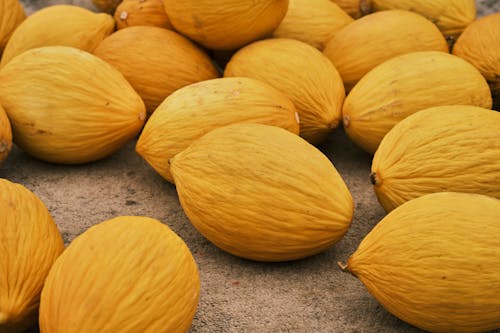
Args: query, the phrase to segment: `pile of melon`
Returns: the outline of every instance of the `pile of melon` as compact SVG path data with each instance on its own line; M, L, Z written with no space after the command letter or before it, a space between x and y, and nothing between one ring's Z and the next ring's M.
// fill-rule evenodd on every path
M500 112L500 12L476 19L475 1L359 0L221 0L94 0L101 13L70 5L52 5L27 16L19 0L0 0L0 163L9 163L8 156L13 144L35 158L51 163L78 165L106 158L134 139L136 152L176 190L185 214L194 227L214 245L236 256L256 261L275 262L305 258L332 248L345 235L353 220L355 206L349 189L331 161L317 148L335 131L344 131L355 144L373 156L372 173L366 177L387 214L365 238L341 268L355 275L390 313L419 328L434 332L483 332L500 327ZM187 244L163 222L143 216L119 216L91 227L65 247L56 224L41 199L22 185L0 178L0 333L20 332L38 325L42 333L97 332L187 332L199 303L200 285L198 268Z

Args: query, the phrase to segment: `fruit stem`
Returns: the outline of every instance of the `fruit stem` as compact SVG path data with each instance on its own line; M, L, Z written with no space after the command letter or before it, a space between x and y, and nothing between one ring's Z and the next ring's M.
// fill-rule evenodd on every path
M343 272L349 272L348 265L345 263L338 261L337 264Z
M344 115L343 120L343 126L344 128L348 128L350 125L350 116L348 115Z
M372 172L370 175L370 179L371 183L375 186L377 186L381 185L381 180L378 176L376 172Z
M372 12L372 7L371 0L361 0L359 5L360 11L362 16L366 15Z

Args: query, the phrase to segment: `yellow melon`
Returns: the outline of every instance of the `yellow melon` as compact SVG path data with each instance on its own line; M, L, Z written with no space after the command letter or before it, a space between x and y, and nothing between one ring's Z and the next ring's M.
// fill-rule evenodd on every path
M218 77L219 73L207 54L186 38L173 31L153 26L134 26L116 32L104 40L99 45L93 53L120 71L130 83L141 97L145 104L149 115L166 97L176 90L189 84Z
M64 251L64 242L53 219L42 201L33 193L21 184L17 184L4 179L0 179L0 246L1 250L0 261L0 333L20 333L36 325L41 291L46 277L55 260Z
M346 98L342 111L344 128L351 139L367 152L374 153L385 134L400 121L410 115L420 110L435 106L459 104L491 108L492 100L488 84L479 71L463 59L443 52L417 52L399 56L391 59L378 66L368 73L354 88Z
M154 113L146 124L140 136L136 146L136 151L161 175L168 181L173 182L167 161L186 148L194 141L215 128L234 123L245 122L253 122L282 127L295 134L299 133L299 119L294 105L283 93L264 83L250 78L236 78L222 78L200 82L180 89L167 98Z
M407 202L388 214L363 240L356 251L351 255L346 268L353 274L358 277L368 290L388 311L403 320L426 331L447 333L452 332L486 332L500 327L500 236L500 200L486 196L476 194L444 192L427 195Z
M38 158L49 162L74 164L93 161L107 156L117 150L130 139L137 135L145 122L146 114L144 103L126 80L115 68L93 55L75 48L62 46L51 46L28 50L15 58L0 70L0 102L6 111L12 126L14 141L21 149Z
M189 330L198 304L200 284L197 266L189 249L181 238L165 225L155 219L136 216L122 216L95 225L73 240L51 269L42 292L40 306L40 333L115 332L130 333L134 332L151 333L183 333Z
M193 225L209 240L222 249L234 255L258 261L284 261L302 258L324 251L341 239L350 225L353 215L353 204L351 195L343 180L327 157L303 139L279 127L259 124L233 124L213 130L194 142L186 149L171 159L171 170L182 207Z
M458 56L466 60L475 66L483 75L487 80L490 85L493 97L494 108L500 112L500 13L494 13L476 20L468 26L458 39L453 48L453 54Z
M12 133L11 129L10 122L4 110L0 104L0 163L5 160L9 153L11 149L12 145Z
M338 6L330 0L289 0L289 6L288 11L285 17L273 34L274 37L281 38L290 38L299 40L307 43L321 50L323 49L327 41L333 37L334 33L353 21L351 17Z
M238 51L230 60L225 69L224 76L228 77L237 76L254 78L267 83L286 94L295 105L300 117L300 135L308 141L314 144L322 142L333 129L339 124L341 117L341 108L345 97L345 93L341 77L330 61L319 51L306 43L295 40L278 38L255 42Z
M356 19L360 18L360 17L370 13L372 9L371 5L372 0L329 0L335 3L352 17Z
M0 0L0 57L3 50L12 33L17 27L26 17L22 4L19 0Z
M68 46L78 48L88 52L92 52L102 40L114 31L114 20L112 16L103 13L97 14L81 7L70 5L56 5L44 8L29 16L14 32L6 45L0 66L3 66L16 56L30 49L46 46Z
M385 210L389 211L407 201L429 193L445 191L477 193L491 196L500 199L500 142L497 138L500 131L500 113L490 110L472 106L441 106L420 111L404 119L388 132L382 141L373 159L371 177L377 197Z
M164 8L162 0L125 0L120 3L116 9L114 16L117 28L122 29L131 26L143 25L150 26L155 26L168 29L173 29L167 14Z
M224 0L215 2L208 0L163 0L165 9L174 28L181 33L208 48L220 50L230 50L239 48L253 41L269 35L276 29L287 12L288 0L264 0L258 1L236 0Z
M377 11L386 10L399 9L413 11L426 17L437 25L444 35L451 38L456 38L476 17L476 0L372 0L373 9Z
M439 51L448 52L447 42L437 27L430 21L420 15L408 11L398 10L392 10L368 15L361 18L341 29L327 42L324 53L332 62L339 72L344 82L346 90L350 91L361 78L372 69L385 61L402 54L420 51Z
M107 13L112 14L114 13L117 6L123 1L121 0L91 0L95 7L96 7L100 10Z

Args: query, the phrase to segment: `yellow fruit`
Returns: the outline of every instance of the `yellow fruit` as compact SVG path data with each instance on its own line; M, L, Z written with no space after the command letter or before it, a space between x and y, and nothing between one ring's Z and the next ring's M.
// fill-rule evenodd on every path
M233 124L209 132L171 160L171 170L182 207L193 225L209 240L222 249L236 256L259 261L287 261L306 257L323 251L340 240L347 230L353 217L353 204L351 196L341 177L327 157L300 137L278 127L259 124Z
M440 106L420 111L403 120L387 133L374 156L371 177L377 197L386 211L390 211L405 202L429 193L445 191L485 194L500 199L500 142L498 138L500 131L500 113L490 110L472 106Z
M353 19L337 5L329 0L289 0L289 6L288 11L285 17L273 34L274 37L296 39L307 43L321 50L323 49L327 41L333 37L334 33L353 21Z
M13 32L16 28L25 18L25 13L22 5L19 0L0 0L0 57L8 40Z
M90 228L73 241L55 263L48 276L42 292L40 307L40 333L75 333L79 332L122 333L180 333L189 331L198 303L200 284L197 266L189 249L181 238L165 225L152 218L133 216L122 216L101 223Z
M117 31L102 42L93 53L115 67L121 72L134 88L144 101L149 115L166 97L179 88L196 82L216 78L219 74L207 54L186 38L170 30L149 26L137 26Z
M92 0L92 3L99 9L104 12L112 14L120 3L123 1L121 0Z
M163 0L165 9L174 28L181 33L208 48L220 50L228 50L237 49L253 41L269 35L276 29L287 12L288 0L262 0L258 1L236 0L225 0L214 2L210 0Z
M476 7L475 0L372 0L373 5L373 9L378 11L382 10L401 9L415 12L424 16L436 24L445 36L455 38L476 18Z
M5 179L0 179L0 246L1 250L0 261L0 333L20 333L36 325L40 295L46 277L54 262L64 249L64 243L58 229L45 205L36 195L22 185L11 182Z
M487 196L475 194L446 192L431 194L409 201L388 214L363 240L348 262L347 269L361 280L371 294L390 312L401 319L424 330L432 332L486 332L500 327L500 236L500 201Z
M453 48L453 54L462 58L473 64L483 75L487 80L490 85L496 110L500 110L500 13L496 13L480 18L469 25L458 39Z
M346 99L343 108L343 118L344 128L351 139L362 148L370 153L374 153L385 134L401 120L418 111L429 107L447 105L473 105L490 109L492 104L491 94L487 83L478 70L461 58L442 52L427 51L412 53L396 57L378 66L371 71L355 86Z
M68 46L78 48L91 53L103 39L113 31L114 27L114 19L110 15L102 13L98 14L77 6L69 5L57 5L44 8L36 12L23 21L11 36L5 48L3 56L0 65L3 66L16 56L27 50L39 47L48 46Z
M213 129L234 123L243 122L253 122L282 127L295 134L299 133L298 115L292 102L282 93L270 86L259 81L247 78L222 78L197 83L178 90L164 101L147 122L140 136L136 146L136 151L161 175L168 181L174 182L167 161L186 148L194 141Z
M286 94L295 105L300 117L300 135L309 142L316 144L324 140L331 131L339 124L341 116L341 109L345 96L345 92L340 75L332 64L320 51L305 43L290 39L270 39L262 41L255 42L240 50L233 56L227 65L224 73L225 77L237 76L254 78L267 83Z
M146 115L144 103L126 80L118 71L100 59L86 52L74 48L62 46L50 46L27 51L15 58L0 70L0 100L11 122L15 143L26 152L40 159L51 162L72 164L89 162L102 158L116 151L126 142L137 134L144 124Z
M12 145L12 135L10 123L8 118L4 110L0 104L0 163L5 160L11 149Z
M352 17L356 19L360 17L370 13L372 4L371 5L372 0L329 0L335 3Z
M401 10L393 10L367 15L340 30L329 40L324 50L324 54L330 59L339 72L344 82L346 90L350 91L360 79L376 66L396 56L407 53L421 51L439 51L448 52L447 42L438 29L432 22L417 14Z
M118 6L115 12L114 16L117 28L122 29L131 26L145 25L148 26L155 26L168 29L173 29L169 19L165 11L162 0L123 0Z

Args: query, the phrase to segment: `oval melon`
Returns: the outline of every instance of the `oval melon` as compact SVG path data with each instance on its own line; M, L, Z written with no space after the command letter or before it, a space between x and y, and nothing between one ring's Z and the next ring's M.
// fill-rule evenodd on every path
M387 212L407 201L429 193L445 191L476 193L488 195L500 199L500 142L498 138L500 131L500 113L490 110L472 106L441 106L420 111L406 118L389 131L382 141L373 159L371 177L378 200Z
M189 84L218 77L219 73L207 54L186 38L173 31L153 26L134 26L126 29L122 29L114 33L101 42L94 52L94 54L107 62L120 71L145 102L148 114L151 114L166 97L176 90Z
M221 0L216 2L209 0L163 0L165 9L169 16L171 22L175 29L184 35L204 46L211 49L222 50L230 50L237 49L251 42L271 34L278 26L284 17L288 8L288 0L262 0L258 1L238 0Z
M349 257L347 269L353 274L358 277L372 295L390 312L399 318L417 327L430 332L486 332L500 327L500 236L500 200L486 196L477 194L444 192L431 194L409 201L388 214L363 240L356 251Z
M11 333L21 333L32 327L36 326L40 296L45 279L55 260L64 251L64 243L56 225L45 205L35 194L22 185L0 178L0 245L1 249L0 262L0 332Z
M282 127L295 134L299 133L298 115L293 104L283 93L264 83L253 79L237 77L233 78L222 78L200 82L180 89L167 98L159 107L147 122L140 136L136 146L136 151L161 175L168 181L173 182L167 161L186 148L194 141L213 129L234 123L245 122L253 122Z
M460 36L453 47L453 54L458 56L466 60L475 66L484 76L490 85L493 97L494 109L500 111L500 13L495 13L478 19L470 24Z
M144 103L123 76L113 67L97 57L75 48L62 46L50 46L29 50L18 56L0 70L0 100L11 122L14 140L19 147L31 155L42 160L57 163L74 164L90 162L106 157L117 150L136 135L143 126L146 115Z
M259 124L233 124L213 130L194 142L171 160L171 170L182 207L192 224L209 240L223 250L240 257L261 261L284 261L302 258L324 251L341 239L350 225L353 215L353 204L351 195L342 178L325 155L297 135L278 127Z
M296 39L307 43L321 50L325 47L326 42L339 30L354 21L351 17L338 6L330 0L289 0L289 7L286 15L278 27L273 33L273 36L279 38L287 38Z
M341 77L330 61L319 51L306 43L295 40L278 38L255 42L238 51L230 60L225 69L224 76L229 77L236 76L249 77L263 81L283 92L291 99L298 111L301 123L300 135L308 141L314 144L322 142L335 127L339 124L341 116L341 108L345 97L345 93Z
M200 284L197 266L189 249L181 238L159 221L151 218L136 216L121 216L95 225L73 240L51 269L42 292L40 307L40 333L63 332L67 333L88 332L112 333L116 332L127 333L139 332L148 333L183 333L189 330L198 305Z
M420 15L402 10L393 10L367 15L346 26L335 33L333 37L327 42L324 53L332 62L339 72L344 82L346 90L350 91L361 78L372 69L385 61L402 54L420 51L439 51L448 52L448 45L438 28L430 21Z
M486 81L479 71L461 58L442 52L427 51L407 54L393 58L376 67L365 76L348 95L343 106L343 124L347 134L355 143L368 152L373 154L386 133L401 120L416 112L429 107L445 105L472 105L490 109L492 105L491 92Z
M401 9L415 12L422 15L430 20L437 25L444 35L448 37L454 38L458 37L463 30L476 19L476 0L372 0L372 6L375 11L386 10Z
M26 17L22 4L19 0L0 0L0 57L2 54L2 52L10 37L13 32L17 27Z
M335 3L352 17L355 19L357 19L371 12L372 8L371 9L372 3L371 5L372 0L329 0Z
M114 20L112 16L102 13L94 13L82 7L71 5L54 5L42 9L35 12L22 22L12 35L5 48L3 56L0 64L1 68L13 58L27 50L45 46L66 46L78 48L88 52L92 52L102 40L114 31Z
M127 27L143 25L148 26L155 26L168 29L173 29L167 14L164 8L162 0L123 0L118 6L114 14L117 29L122 29Z

